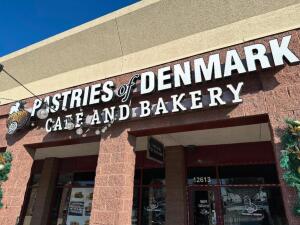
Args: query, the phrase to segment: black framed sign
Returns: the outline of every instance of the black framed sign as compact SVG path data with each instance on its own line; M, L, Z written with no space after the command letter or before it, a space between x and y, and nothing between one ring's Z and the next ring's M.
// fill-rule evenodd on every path
M154 138L149 136L148 141L147 158L162 164L164 163L164 156L165 154L164 145L160 142Z

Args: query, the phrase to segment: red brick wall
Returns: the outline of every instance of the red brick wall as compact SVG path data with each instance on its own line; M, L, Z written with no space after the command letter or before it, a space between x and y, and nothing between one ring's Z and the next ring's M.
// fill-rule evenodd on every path
M98 162L96 173L91 219L91 224L98 225L131 225L131 217L133 193L134 174L135 162L135 155L133 150L133 146L129 142L129 138L127 130L119 132L114 130L111 136L103 138L100 143Z
M3 203L4 205L2 209L0 209L0 224L7 225L15 225L18 216L19 216L24 199L25 192L27 187L27 183L30 177L32 162L33 164L33 160L28 151L24 146L17 144L8 148L12 152L13 156L11 171L9 175L9 180L3 184L2 189L3 187Z

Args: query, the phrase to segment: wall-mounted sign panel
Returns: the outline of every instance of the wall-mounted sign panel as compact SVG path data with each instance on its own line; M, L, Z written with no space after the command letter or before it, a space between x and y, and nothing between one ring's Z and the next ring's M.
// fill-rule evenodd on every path
M164 145L160 142L152 137L149 137L148 141L147 158L148 158L162 164L164 163L164 153L165 155Z

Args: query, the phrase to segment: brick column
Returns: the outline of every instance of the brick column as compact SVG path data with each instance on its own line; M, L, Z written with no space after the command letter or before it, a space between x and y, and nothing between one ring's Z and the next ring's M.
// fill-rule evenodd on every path
M90 224L93 225L131 225L131 219L133 194L135 159L135 155L133 147L130 142L127 130L122 131L119 133L115 130L110 130L108 137L101 137L98 162L96 173L91 219Z
M186 180L185 167L184 148L180 146L176 146L172 147L167 147L165 154L165 161L166 183L166 225L182 225L186 223Z
M7 181L2 184L3 192L3 207L0 211L0 225L15 225L17 221L21 211L23 203L28 181L29 181L33 159L31 155L31 151L27 149L22 145L15 144L11 147L6 148L12 152L13 158L11 170Z
M289 112L270 115L270 124L272 137L274 148L276 160L277 169L279 177L281 188L284 206L289 225L296 225L300 224L300 217L296 217L293 213L293 211L294 205L297 199L298 199L296 190L293 188L288 187L285 183L283 179L283 175L284 171L280 166L279 164L280 158L280 154L282 149L281 142L281 137L285 128L286 128L286 125L284 121L287 118L294 118L293 112L291 111Z
M33 225L44 225L47 223L49 214L51 207L51 203L53 198L53 194L55 187L56 181L59 165L59 160L56 158L47 158L44 163L43 168L41 175L41 177L39 182L39 186L34 209L31 222L30 224Z

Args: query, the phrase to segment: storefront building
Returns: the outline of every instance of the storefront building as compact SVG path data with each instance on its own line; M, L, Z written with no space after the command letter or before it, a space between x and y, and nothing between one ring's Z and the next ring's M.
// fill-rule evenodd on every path
M300 119L300 2L293 1L265 3L232 1L226 2L202 1L151 0L143 1L14 53L0 59L6 71L13 75L38 96L33 96L22 87L14 83L1 71L0 150L12 153L12 165L7 181L2 183L3 194L0 221L0 225L130 225L251 225L300 225L300 218L292 212L298 196L297 191L286 184L283 178L284 170L280 167L281 141L286 118Z

